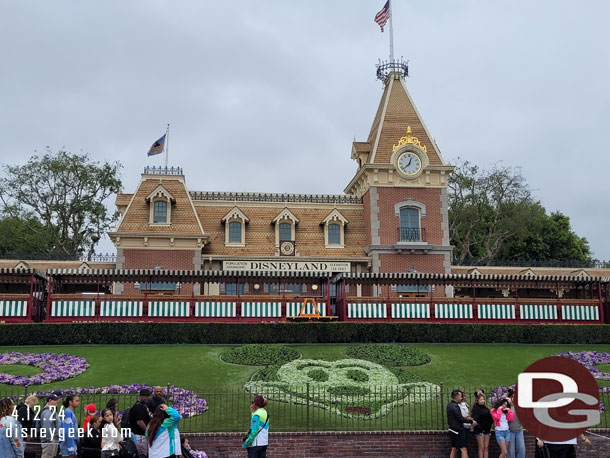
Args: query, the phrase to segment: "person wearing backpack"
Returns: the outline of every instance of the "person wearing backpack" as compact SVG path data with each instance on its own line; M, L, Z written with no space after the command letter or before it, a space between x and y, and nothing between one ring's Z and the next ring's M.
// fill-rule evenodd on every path
M244 442L242 447L248 451L248 458L266 458L266 452L268 445L269 417L265 408L268 404L266 399L261 396L256 396L250 408L251 414L250 428L249 433Z
M47 403L41 412L40 435L41 447L42 453L41 458L55 458L58 450L58 432L61 422L58 415L57 408L60 399L56 394L47 395Z

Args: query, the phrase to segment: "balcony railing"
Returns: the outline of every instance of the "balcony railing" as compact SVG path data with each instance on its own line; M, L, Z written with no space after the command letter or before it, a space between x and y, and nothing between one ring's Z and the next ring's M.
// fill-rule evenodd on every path
M425 228L408 228L402 227L398 228L399 242L426 242L425 233Z

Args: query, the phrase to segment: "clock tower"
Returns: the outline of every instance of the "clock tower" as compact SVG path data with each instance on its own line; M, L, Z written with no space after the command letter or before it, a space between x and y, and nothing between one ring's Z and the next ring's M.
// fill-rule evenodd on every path
M371 273L412 271L442 273L450 273L452 248L449 237L447 179L453 168L446 163L421 118L405 85L407 67L405 63L395 61L379 65L377 75L384 83L384 91L367 140L353 143L351 156L358 164L357 172L344 191L348 194L362 197L364 205L364 217L367 234L367 253L371 258Z

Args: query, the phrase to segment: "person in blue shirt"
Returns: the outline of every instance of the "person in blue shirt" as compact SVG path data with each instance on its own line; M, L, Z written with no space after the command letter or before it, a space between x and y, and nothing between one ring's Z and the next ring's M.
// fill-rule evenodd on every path
M65 458L75 458L77 453L77 442L79 441L78 430L78 423L74 412L78 407L80 403L79 397L75 395L67 395L63 402L64 409L63 418L61 418L61 422L59 434L59 443L61 456Z
M268 445L268 437L269 427L268 414L265 408L269 402L262 396L256 396L250 408L251 414L250 429L247 437L242 445L248 452L248 458L265 458Z
M5 458L24 458L24 444L22 436L22 429L20 424L13 415L15 408L14 403L11 398L0 399L0 457Z

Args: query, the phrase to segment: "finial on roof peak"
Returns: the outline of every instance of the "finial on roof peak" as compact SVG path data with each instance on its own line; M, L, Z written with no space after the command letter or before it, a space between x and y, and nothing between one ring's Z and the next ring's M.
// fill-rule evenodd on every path
M408 71L408 61L404 61L402 57L398 60L382 61L380 60L378 61L376 73L377 78L385 84L385 83L390 75L395 73L401 78L405 78L409 76Z

